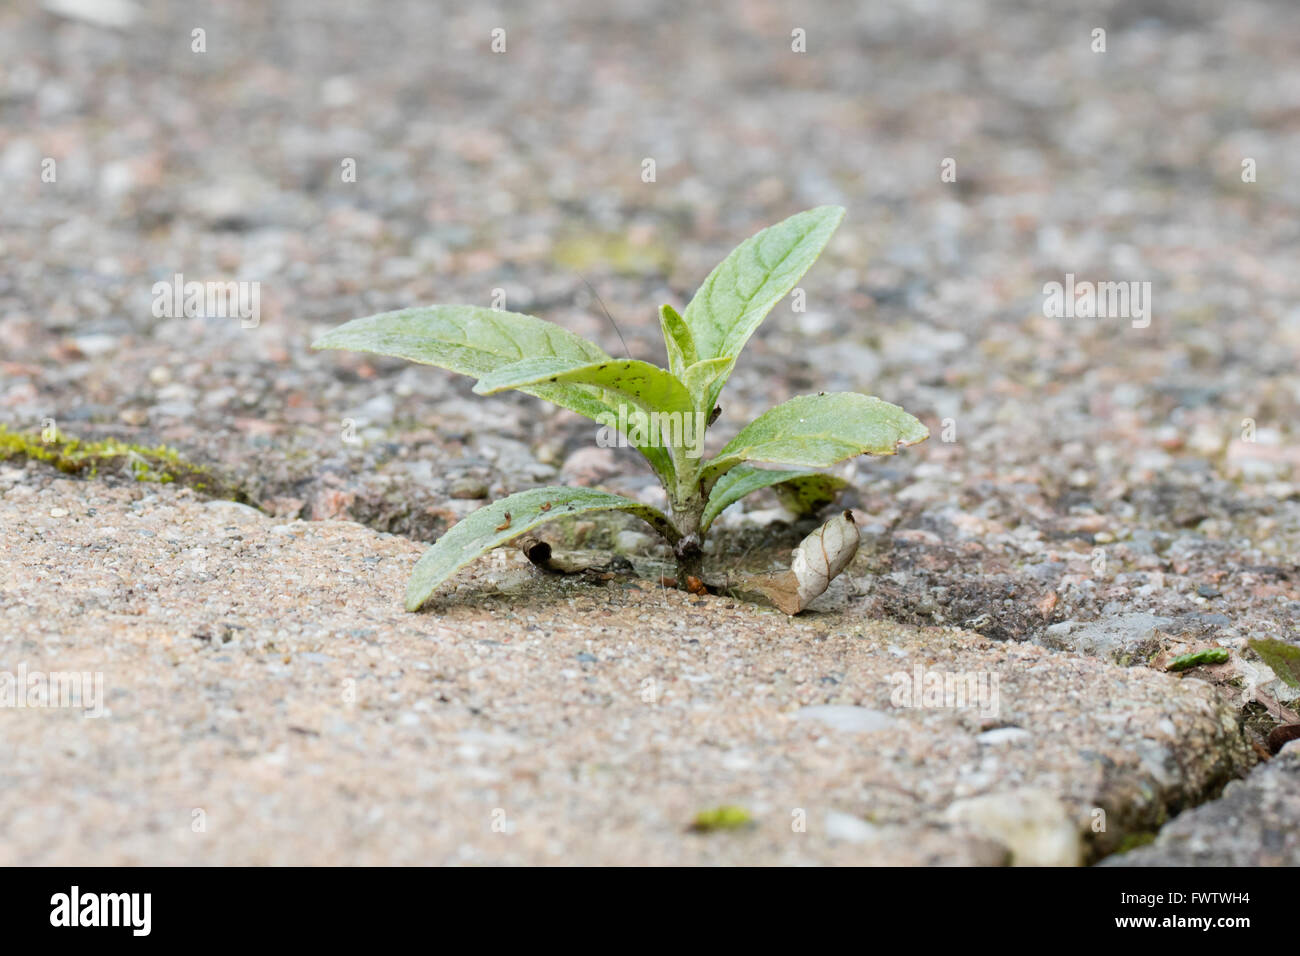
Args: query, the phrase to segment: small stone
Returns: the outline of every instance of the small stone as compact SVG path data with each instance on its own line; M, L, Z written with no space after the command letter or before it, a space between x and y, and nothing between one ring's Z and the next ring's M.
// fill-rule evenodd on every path
M73 341L77 349L84 355L91 357L103 355L116 349L118 344L117 337L105 334L91 334L74 337Z
M852 733L881 731L894 727L897 723L895 719L880 711L853 705L818 705L802 708L794 714L796 720L815 721L835 730Z
M988 730L978 735L979 742L992 745L1018 742L1030 739L1033 735L1028 731L1019 727L1000 727Z
M1039 613L1045 620L1049 618L1056 607L1059 600L1058 594L1054 591L1046 593L1043 598L1038 601L1036 606Z
M1156 440L1165 451L1177 451L1185 445L1185 437L1176 427L1167 425L1156 430Z
M261 521L266 516L256 508L239 502L226 500L213 500L204 503L203 507L209 511L217 513L228 519L242 523Z
M311 505L311 520L327 520L344 516L355 499L355 493L329 489L322 489L316 496Z
M480 479L467 476L462 476L452 481L449 487L449 496L454 499L467 500L483 499L489 496L489 488L486 482Z
M618 467L611 449L595 447L581 448L569 456L565 461L561 469L561 475L565 482L586 486L590 486L598 483L616 472Z
M1090 473L1082 469L1076 469L1069 475L1069 482L1072 488L1087 488L1092 486L1095 482L1094 476Z
M277 497L264 500L260 503L269 514L279 517L298 517L306 503L302 499L289 497Z
M655 541L651 536L635 531L626 530L616 533L614 540L614 549L620 553L627 554L641 554L654 545Z
M548 441L538 446L535 453L538 462L547 466L559 467L563 461L563 448L559 443Z
M1081 846L1079 832L1062 802L1049 792L1035 789L1020 789L959 800L951 804L944 813L951 822L962 824L1006 846L1012 852L1012 864L1018 866L1078 866L1081 862Z
M1190 450L1206 457L1213 457L1218 455L1223 449L1226 443L1226 437L1220 429L1207 425L1198 425L1193 431L1187 443Z
M838 811L828 811L824 818L825 833L830 839L854 843L863 843L868 842L877 836L879 829L876 825L850 814Z

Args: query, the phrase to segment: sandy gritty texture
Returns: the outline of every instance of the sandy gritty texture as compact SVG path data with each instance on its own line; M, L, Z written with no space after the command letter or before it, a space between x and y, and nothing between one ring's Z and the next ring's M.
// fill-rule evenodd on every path
M1221 785L1251 760L1232 711L1219 704L1209 685L943 628L919 628L831 612L794 619L719 598L699 598L618 579L603 584L541 575L513 551L500 551L461 577L428 615L403 613L400 591L419 546L348 522L278 522L241 504L201 501L188 489L107 486L60 479L35 487L11 468L0 472L0 528L10 553L0 603L0 671L103 671L108 715L95 719L69 708L0 709L7 783L0 793L0 863L1001 863L1071 862ZM973 709L893 707L889 674L919 665L929 671L986 672L999 677L999 713L986 719ZM748 830L687 833L696 813L725 803L744 807L756 821ZM1106 810L1107 833L1093 833L1094 808ZM193 832L194 810L202 810L205 832Z

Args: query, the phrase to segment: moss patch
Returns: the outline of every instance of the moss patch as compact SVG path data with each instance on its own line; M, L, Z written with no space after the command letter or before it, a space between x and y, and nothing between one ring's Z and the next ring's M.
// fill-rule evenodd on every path
M1125 835L1121 840L1115 852L1117 855L1122 854L1154 842L1156 838L1156 832L1136 832Z
M90 441L69 437L56 431L47 442L42 436L12 432L0 424L0 460L29 459L46 463L66 474L96 479L102 472L128 477L136 481L164 484L180 483L209 496L245 501L247 497L229 482L186 460L176 450L164 445L149 447L112 438Z
M582 273L591 270L607 270L624 275L660 275L671 270L673 255L668 247L654 240L637 243L622 235L568 238L559 240L552 249L552 258L557 265Z
M697 832L709 832L721 830L733 830L745 828L753 824L752 818L748 811L741 807L732 805L726 805L697 812L690 828Z

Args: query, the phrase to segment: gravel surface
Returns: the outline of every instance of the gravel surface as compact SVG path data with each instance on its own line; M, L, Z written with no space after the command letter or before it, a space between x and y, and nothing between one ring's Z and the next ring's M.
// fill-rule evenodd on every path
M543 586L409 620L393 612L417 549L490 497L548 482L584 483L654 501L660 491L634 454L594 448L594 425L516 394L478 399L466 378L357 354L311 352L313 336L356 315L436 301L505 306L550 318L620 354L664 362L654 308L685 302L716 260L755 229L818 203L846 205L846 221L804 283L807 311L780 304L741 358L711 442L716 447L767 405L808 390L868 390L919 415L935 437L900 457L845 465L864 540L858 559L816 608L828 641L864 628L953 638L1154 688L1192 688L1232 707L1254 754L1276 721L1251 693L1294 707L1298 695L1247 648L1254 637L1300 644L1300 391L1294 371L1300 346L1300 8L1285 2L962 3L730 2L704 8L682 2L553 3L523 11L432 2L131 3L118 23L86 0L0 8L0 425L32 436L51 423L70 436L174 447L196 470L183 483L285 521L348 521L398 535L371 613L405 633L479 628L524 641L529 614L550 615L552 641L576 641L583 625ZM713 560L772 566L805 532L761 493L717 523ZM155 315L154 283L185 280L259 282L259 322ZM1150 319L1048 317L1044 283L1149 281ZM29 595L9 583L30 573L21 556L6 559L5 615L82 600L77 578L55 570ZM632 521L584 524L568 543L655 557ZM143 637L93 613L84 619L85 654L141 653ZM100 495L135 494L119 467L59 493L70 515ZM6 494L49 494L59 473L15 456ZM1179 653L1227 647L1232 661L1175 678L1154 675ZM145 768L104 767L111 805L127 805L163 752ZM183 689L154 699L159 734L197 703ZM352 808L357 854L381 860L364 813ZM273 754L275 733L249 715L244 747ZM158 641L186 642L168 602L158 598ZM703 643L766 613L737 607L732 625L701 620ZM1083 804L1082 789L1029 776L1017 782ZM650 602L618 642L667 625ZM287 859L319 852L305 830L298 849L241 843ZM660 812L673 823L701 793L677 790ZM1214 792L1199 769L1168 805ZM1134 795L1133 827L1159 824L1152 802ZM573 600L605 601L606 585L575 580ZM354 638L332 636L320 654L361 654ZM169 547L154 559L181 576L190 558ZM300 813L344 813L322 789ZM1077 708L1102 707L1110 691L1078 689ZM1226 749L1212 761L1240 772L1249 761ZM769 620L791 642L810 625ZM196 663L188 692L216 678ZM928 854L909 837L886 852ZM95 553L107 561L120 542L107 534ZM1142 792L1119 763L1114 786ZM271 589L283 570L268 561L261 572ZM794 29L806 30L807 53L791 50ZM491 52L495 28L506 29L506 52ZM389 858L420 844L395 839ZM618 321L616 334L586 283ZM676 745L666 722L655 745ZM299 733L291 746L325 746Z

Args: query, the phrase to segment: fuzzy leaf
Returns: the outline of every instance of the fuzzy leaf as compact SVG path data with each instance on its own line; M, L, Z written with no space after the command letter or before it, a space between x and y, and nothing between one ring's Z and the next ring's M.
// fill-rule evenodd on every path
M734 358L724 357L699 361L686 368L680 377L696 404L696 408L707 413L713 410L712 400L716 394L713 387L720 377L725 381L735 363Z
M437 305L383 313L353 320L326 333L313 343L313 348L354 350L402 358L480 378L525 359L553 359L574 367L610 359L600 347L550 322L529 315L463 305ZM600 389L583 385L546 383L520 387L521 391L596 420L617 415L617 408ZM669 456L662 448L639 448L660 477L670 481L674 473Z
M799 515L809 514L833 500L837 492L848 483L836 476L809 470L766 469L740 464L729 470L718 479L712 490L701 520L701 531L707 531L717 516L730 505L752 493L766 487L772 487L785 506Z
M647 412L672 412L689 413L692 409L691 396L682 383L669 372L643 361L628 359L610 359L595 363L575 363L555 358L530 358L498 369L482 377L474 388L475 393L486 395L509 389L552 384L573 384L594 386L623 398Z
M434 590L473 559L545 522L556 518L603 510L619 510L637 515L671 540L676 536L666 517L656 509L628 498L595 490L563 487L546 487L517 493L478 509L456 523L429 548L417 563L407 588L406 606L409 611L418 610L429 598Z
M672 306L666 304L660 307L660 321L669 361L669 367L673 374L680 379L684 370L699 361L693 337L685 322Z
M835 500L840 490L849 485L846 480L837 476L820 472L814 472L773 485L773 491L783 507L797 515L802 516L812 515Z
M1300 647L1280 640L1269 638L1249 639L1248 644L1274 672L1279 679L1292 688L1300 688Z
M620 399L633 407L625 417L630 420L638 410L648 417L641 420L647 438L638 440L635 428L625 430L631 443L643 453L666 483L672 483L676 474L676 448L686 445L665 445L663 426L677 429L676 433L669 432L673 441L684 440L687 416L693 415L692 398L686 387L667 371L642 361L627 359L612 359L598 363L574 365L563 359L528 359L500 368L479 380L474 389L476 393L485 395L512 388L553 387L566 384L587 385L602 389L604 401L616 410ZM661 421L661 428L650 432L648 415L665 412L680 416L673 425ZM693 456L698 458L703 448L703 427L698 430L698 445L693 447ZM620 418L615 410L604 423L612 425Z
M837 206L822 206L797 214L754 235L739 246L710 273L687 307L683 318L693 337L699 360L738 356L748 340L774 306L792 289L817 258L844 216L844 209ZM714 383L709 404L715 401L727 377L723 375Z
M610 358L600 347L550 322L528 315L466 305L437 305L383 313L353 320L326 333L313 343L313 348L354 350L401 358L480 378L500 368L527 358L545 357L569 360L573 365L600 361ZM573 385L545 384L521 390L592 418L610 409L595 390Z
M894 455L899 445L912 445L929 438L929 431L921 422L898 406L859 393L830 393L796 397L762 414L742 430L703 471L704 488L711 489L713 482L740 462L750 460L808 467L826 467L859 454Z

